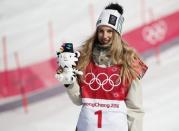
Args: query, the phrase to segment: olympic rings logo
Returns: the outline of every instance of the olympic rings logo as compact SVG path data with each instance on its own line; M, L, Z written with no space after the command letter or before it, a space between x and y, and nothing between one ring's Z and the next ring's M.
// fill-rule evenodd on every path
M101 88L105 91L108 92L113 90L113 89L121 84L121 77L120 79L119 74L113 74L110 76L108 76L108 75L104 73L100 73L96 76L95 77L94 73L87 73L85 76L85 84L89 85L89 88L94 91L95 91ZM86 82L87 78L89 78L88 83L87 80ZM112 79L116 79L115 81ZM111 86L108 86L109 85Z
M160 41L161 41L165 38L167 31L167 23L164 21L160 21L156 23L155 23L150 26L146 26L142 31L142 35L145 41L146 41L153 45Z

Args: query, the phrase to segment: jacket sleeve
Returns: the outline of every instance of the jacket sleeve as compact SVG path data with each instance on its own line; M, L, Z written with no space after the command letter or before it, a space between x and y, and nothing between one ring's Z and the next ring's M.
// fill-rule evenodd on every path
M72 102L76 105L80 106L82 103L81 99L80 95L81 97L80 93L80 89L79 85L77 81L74 82L74 83L70 85L66 88L67 92L68 95Z
M127 110L128 125L129 129L128 131L142 131L143 129L143 118L144 114L142 102L142 91L141 87L139 83L139 80L134 80L136 81L133 81L130 88L125 102L126 102Z

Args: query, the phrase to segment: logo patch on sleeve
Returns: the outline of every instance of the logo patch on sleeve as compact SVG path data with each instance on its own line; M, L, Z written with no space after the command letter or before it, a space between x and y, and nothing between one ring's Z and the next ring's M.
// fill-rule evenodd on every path
M110 15L108 23L114 26L116 25L117 17L113 15Z

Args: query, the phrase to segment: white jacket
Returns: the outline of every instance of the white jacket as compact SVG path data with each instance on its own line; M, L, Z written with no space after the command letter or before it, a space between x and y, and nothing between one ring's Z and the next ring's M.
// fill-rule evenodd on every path
M144 113L142 103L142 90L140 85L139 80L134 80L136 81L133 81L128 93L127 97L125 101L126 102L127 110L128 123L129 131L142 131L143 129L143 119ZM80 88L78 83L76 81L75 83L71 85L67 88L66 89L69 96L72 101L75 105L81 105L82 103L82 101L80 97Z

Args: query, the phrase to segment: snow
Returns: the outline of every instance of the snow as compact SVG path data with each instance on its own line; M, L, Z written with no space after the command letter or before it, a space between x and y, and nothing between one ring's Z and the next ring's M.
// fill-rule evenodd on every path
M177 112L179 108L179 105L177 101L179 99L178 97L179 91L178 87L179 73L178 74L179 68L179 57L178 53L179 49L179 44L175 45L177 46L171 48L162 53L160 57L160 63L154 62L157 58L151 58L147 59L147 62L149 66L149 69L147 73L142 82L143 86L143 90L144 104L146 114L145 116L144 125L145 131L149 131L150 130L155 131L159 130L166 131L172 130L170 131L177 131L179 128L177 120L178 117L179 119L179 115Z
M7 37L8 60L8 69L12 69L16 68L14 57L14 53L18 52L20 56L21 65L24 66L48 59L55 56L55 51L52 55L49 46L48 23L52 21L54 33L54 49L56 50L60 43L64 41L70 41L74 43L76 47L87 38L90 34L94 32L88 10L89 10L89 4L92 4L94 9L94 19L96 20L100 12L105 6L105 5L112 1L104 0L102 2L99 0L83 0L83 3L79 0L72 1L68 0L63 1L57 0L36 0L32 1L24 0L15 1L9 0L0 0L0 39L5 36ZM179 44L174 44L176 45L164 51L160 54L160 62L157 62L155 55L144 59L149 66L149 69L142 81L144 102L144 108L146 113L144 119L144 131L178 131L179 129L177 118L179 118L179 113L177 112L179 109L178 99L179 90L178 86L179 74ZM75 130L75 126L79 115L80 107L73 105L65 92L50 98L28 105L28 113L24 113L23 107L4 112L0 112L0 131L47 131L51 130L56 131L71 131ZM132 29L143 23L140 16L140 0L133 1L129 0L120 0L119 2L123 5L125 10L124 15L125 19L124 32ZM146 10L151 9L155 14L154 18L155 18L169 14L179 9L179 0L146 0ZM3 59L3 51L2 42L0 42L0 71L4 70ZM145 22L151 21L151 17L147 11Z

